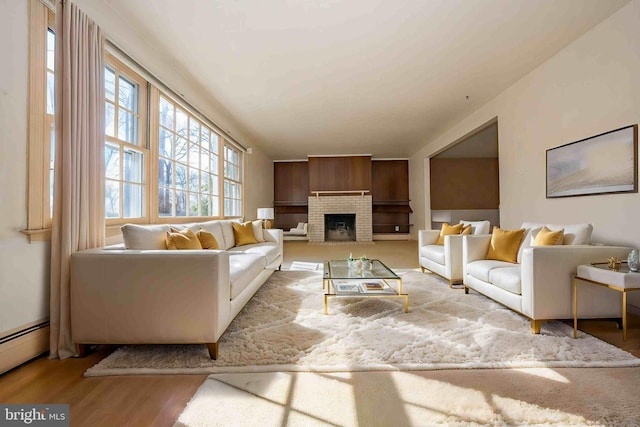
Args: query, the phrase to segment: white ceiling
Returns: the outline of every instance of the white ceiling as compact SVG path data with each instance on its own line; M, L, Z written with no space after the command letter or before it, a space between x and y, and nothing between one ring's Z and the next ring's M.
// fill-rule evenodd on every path
M309 154L371 153L376 157L407 157L447 128L491 99L625 4L628 0L222 0L95 0L104 2L122 19L166 55L217 104L224 106L254 143L276 159L304 158Z

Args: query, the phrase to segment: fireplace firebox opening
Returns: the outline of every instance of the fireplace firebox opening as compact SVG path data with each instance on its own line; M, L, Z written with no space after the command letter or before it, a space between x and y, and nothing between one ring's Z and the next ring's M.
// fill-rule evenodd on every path
M356 241L356 214L324 214L325 230L325 241Z

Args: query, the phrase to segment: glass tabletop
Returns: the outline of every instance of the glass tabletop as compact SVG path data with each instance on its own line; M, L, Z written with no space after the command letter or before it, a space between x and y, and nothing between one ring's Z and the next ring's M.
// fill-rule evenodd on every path
M375 260L371 260L371 268L349 268L349 264L347 260L333 260L325 261L324 264L323 278L327 279L400 279L400 277L396 274L382 262L374 259Z

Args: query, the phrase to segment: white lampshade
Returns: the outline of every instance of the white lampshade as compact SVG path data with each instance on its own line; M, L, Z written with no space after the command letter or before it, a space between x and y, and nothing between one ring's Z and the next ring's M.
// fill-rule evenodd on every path
M274 219L274 209L272 208L258 208L257 211L257 219L267 220Z

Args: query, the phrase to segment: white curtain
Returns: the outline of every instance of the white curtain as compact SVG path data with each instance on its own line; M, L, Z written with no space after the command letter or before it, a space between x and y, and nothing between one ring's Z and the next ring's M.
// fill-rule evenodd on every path
M103 59L104 41L101 29L70 1L58 1L56 15L56 43L55 62L56 96L55 125L56 131L53 225L51 246L50 336L50 358L65 358L77 355L72 340L70 320L70 257L73 252L104 245L104 104L104 64Z

